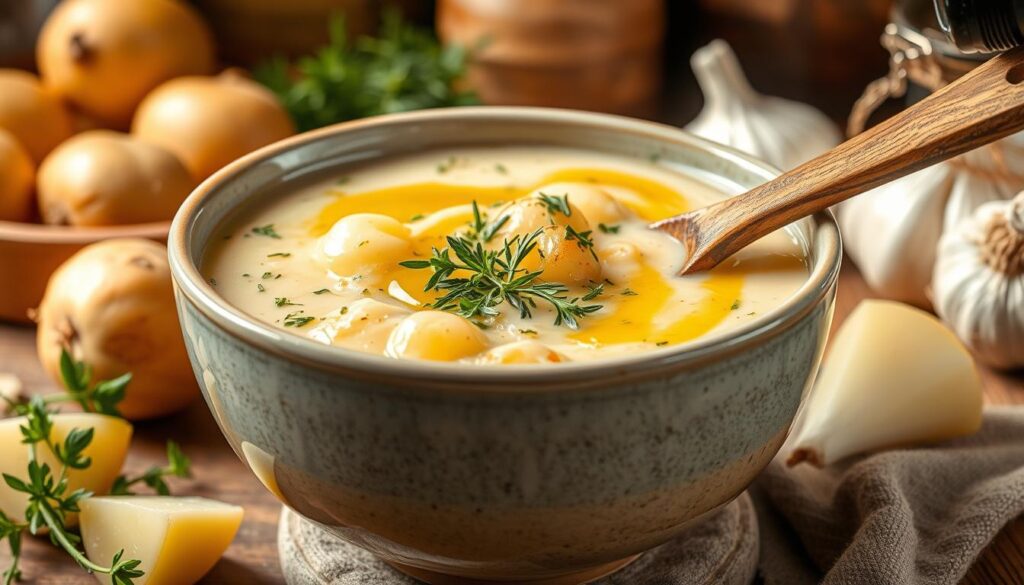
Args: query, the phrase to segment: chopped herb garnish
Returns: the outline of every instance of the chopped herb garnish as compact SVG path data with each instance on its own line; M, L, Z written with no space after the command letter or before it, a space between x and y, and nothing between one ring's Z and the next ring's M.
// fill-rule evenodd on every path
M657 343L656 341L656 346L664 346L668 345L669 342L667 341L658 341Z
M564 325L573 329L578 329L578 320L600 309L601 305L582 305L579 298L567 298L568 287L560 282L536 282L542 271L530 271L521 265L529 254L537 248L537 240L543 232L542 228L524 237L519 235L505 241L499 250L485 250L481 241L459 236L447 236L448 247L442 250L434 249L430 260L412 260L399 263L405 267L415 269L432 269L433 273L425 286L424 291L436 290L445 294L428 306L435 309L455 312L467 318L481 317L486 318L498 315L497 306L505 302L518 311L522 318L530 318L538 300L548 303L556 312L555 325ZM452 278L453 273L463 270L471 274L466 278ZM450 258L453 252L457 260Z
M456 164L457 160L454 156L450 156L447 160L442 163L439 163L436 167L437 172L440 174L444 174L450 171Z
M603 223L599 223L598 227L602 233L611 234L618 234L620 230L620 225L608 225Z
M588 230L582 232L578 232L570 225L566 225L565 239L569 241L576 241L581 249L584 250L589 251L594 260L599 260L593 248L593 241L591 237L592 231Z
M326 288L323 288L312 292L315 295L320 295L325 294L330 292L330 289Z
M218 285L217 284L217 282L215 278L210 278L209 281L210 284L214 286Z
M368 244L369 242L369 240L362 240L364 241L360 241L357 247L362 247Z
M244 273L243 272L242 277L249 278L251 275L248 273Z
M535 330L531 329L519 329L519 332L524 335L536 336L539 333Z
M740 308L741 304L740 300L736 299L733 303L730 308L730 310L736 310Z
M346 306L343 306L340 310L340 314L343 315L347 314L349 310L350 309Z
M638 296L639 293L636 292L629 288L627 288L623 290L621 294L624 296Z
M589 301L594 299L603 294L604 290L604 285L599 283L600 284L588 286L588 292L580 299L584 301Z
M649 161L653 163L657 163L661 158L661 154L659 153L651 153L648 157Z
M494 169L499 173L504 175L508 173L508 171L506 167L502 164L500 163L496 163Z
M275 252L277 253L268 254L267 256L268 258L279 257L286 258L291 256L291 253L287 252Z
M273 277L273 273L268 271L263 273L261 278L266 279L268 279Z
M571 216L571 209L568 202L568 195L556 196L546 194L542 192L537 195L538 197L545 206L550 214L560 213L566 216Z
M257 286L258 292L265 292L266 289L265 288L261 283L258 283Z
M363 290L362 288L361 294L365 295L369 295L370 293L369 289L368 288L364 288Z
M418 213L410 218L409 222L414 222L425 218L426 217L423 213Z
M274 301L277 307L288 306L302 306L302 304L293 302L289 299L285 297L276 297Z
M350 182L350 177L346 176L342 176L335 181L335 185L337 186L341 186L345 185Z
M476 239L485 243L490 242L509 219L509 215L503 215L496 221L492 223L487 223L485 215L480 212L477 202L474 200L472 203L473 218L471 224L471 230L470 237Z
M315 320L315 317L303 315L303 311L299 311L290 313L284 318L284 327L302 327L314 320Z
M256 234L268 237L275 239L281 239L281 237L274 228L274 224L269 224L262 226L254 227L251 231Z

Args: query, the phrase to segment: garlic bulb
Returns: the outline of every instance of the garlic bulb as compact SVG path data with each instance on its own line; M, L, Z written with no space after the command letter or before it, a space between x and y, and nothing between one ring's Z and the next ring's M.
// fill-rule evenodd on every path
M858 267L870 287L884 297L909 303L925 308L931 307L928 288L931 281L939 238L946 231L968 216L980 205L989 201L1007 199L1024 187L1024 135L1019 134L992 145L925 169L846 201L838 206L838 217L844 241L844 249Z
M793 168L839 144L842 138L835 126L824 114L805 104L779 98L760 95L753 90L745 76L731 47L724 41L719 39L696 51L691 59L691 64L705 97L705 106L696 119L687 126L687 130L702 137L731 146L768 162L784 170Z
M889 448L902 447L952 438L975 432L981 424L982 384L969 352L943 324L930 314L904 304L890 301L870 300L863 302L851 313L834 338L818 379L802 412L795 433L784 451L789 453L787 464L791 466L804 461L821 467L855 454Z
M1024 193L1020 193L1013 200L987 203L978 208L974 215L943 236L940 242L933 283L936 310L966 344L975 350L978 359L996 367L1009 368L1024 366Z

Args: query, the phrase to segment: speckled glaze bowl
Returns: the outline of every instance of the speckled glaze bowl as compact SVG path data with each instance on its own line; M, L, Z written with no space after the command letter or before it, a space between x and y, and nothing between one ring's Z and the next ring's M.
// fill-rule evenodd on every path
M838 229L828 213L806 219L788 228L808 249L810 273L804 286L786 303L744 327L689 344L601 362L542 367L520 366L484 367L396 360L324 346L263 324L228 304L205 282L198 269L215 229L240 209L309 178L392 155L453 146L524 143L579 147L645 158L657 152L660 163L734 194L765 181L777 173L763 164L670 127L618 117L561 110L498 107L449 109L384 117L330 127L273 144L230 165L200 186L184 204L171 227L169 250L179 310L189 354L207 402L228 441L264 484L292 509L335 534L430 582L452 582L447 576L535 583L580 583L612 570L738 496L780 448L818 365L831 317L841 253Z

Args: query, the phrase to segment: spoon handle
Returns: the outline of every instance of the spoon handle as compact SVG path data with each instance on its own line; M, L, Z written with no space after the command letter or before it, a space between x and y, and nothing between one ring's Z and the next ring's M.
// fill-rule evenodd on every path
M674 235L687 246L689 255L683 274L711 268L752 242L792 222L900 177L992 142L1024 128L1024 47L997 56L914 106L810 161L744 194L724 200L680 217L678 221L670 219L652 226Z

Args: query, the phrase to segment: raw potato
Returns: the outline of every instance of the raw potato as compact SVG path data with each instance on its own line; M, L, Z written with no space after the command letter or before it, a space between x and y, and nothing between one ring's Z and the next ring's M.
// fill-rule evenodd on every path
M69 492L82 487L97 494L106 494L120 472L126 457L132 434L132 426L121 418L91 413L66 413L52 415L54 425L51 436L55 443L61 443L72 429L94 428L94 438L84 452L85 456L93 458L91 465L85 470L68 470ZM29 446L21 444L20 426L26 423L24 416L0 421L0 445L4 446L0 454L0 472L26 479ZM27 495L13 490L4 483L0 481L0 509L14 520L23 520L28 501ZM38 447L37 451L40 461L48 464L59 473L59 464L46 447ZM74 525L78 522L77 516L72 514L67 517L68 524Z
M272 93L260 85L233 72L227 72L216 77L182 77L163 84L146 97L137 111L132 124L132 133L142 139L161 146L176 154L197 181L201 181L232 161L261 147L292 135L295 131L292 121Z
M34 199L35 166L29 154L12 134L0 128L0 221L9 221L26 222L31 220L33 215Z
M58 147L44 162L39 170L38 185L39 208L43 221L49 224L83 226L97 226L141 223L170 220L195 183L186 169L174 155L160 147L140 141L127 134L97 129L77 135Z
M841 326L822 365L822 371L807 403L788 460L789 466L805 461L817 466L825 466L851 455L881 449L917 445L973 434L980 427L982 410L982 384L970 354L953 334L931 314L898 302L870 300L861 303Z
M0 69L0 127L11 133L31 156L35 164L39 164L50 151L72 134L73 125L71 116L58 97L51 91L45 88L35 76L25 71L10 69Z
M166 249L162 244L140 239L114 239L90 245L74 255L52 275L38 313L37 351L42 365L58 381L61 347L68 346L75 358L92 366L93 380L111 379L127 372L132 373L125 400L118 407L128 419L143 419L167 415L186 407L197 396L197 385L187 358L174 304Z
M178 0L65 0L54 9L41 31L37 45L37 62L45 84L61 95L81 111L119 130L127 128L138 105L148 93L165 81L184 75L202 75L212 73L215 65L214 49L211 32L193 8Z
M81 503L81 532L87 556L93 562L106 565L123 548L125 558L141 560L138 569L146 572L144 576L134 580L135 585L190 585L202 578L218 561L231 543L242 521L243 508L199 497L144 496L110 496L88 498ZM109 585L109 576L96 574L97 579L105 585Z

